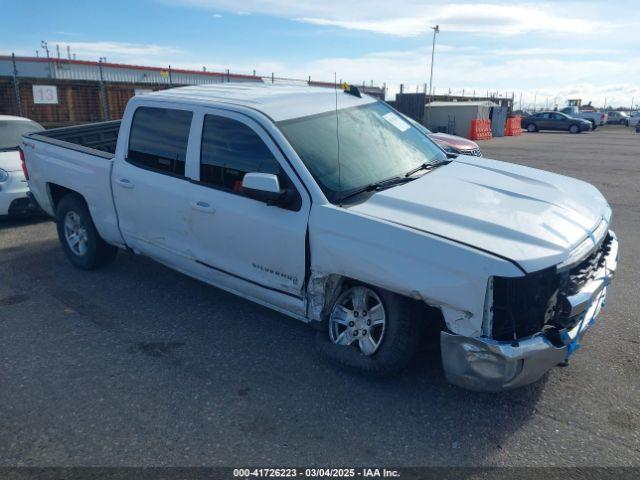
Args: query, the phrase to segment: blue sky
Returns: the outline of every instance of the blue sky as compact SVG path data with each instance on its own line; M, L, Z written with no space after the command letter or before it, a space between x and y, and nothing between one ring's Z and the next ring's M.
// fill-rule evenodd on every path
M640 10L636 1L484 2L438 2L407 0L302 1L282 0L138 0L80 1L0 0L4 20L0 35L0 52L33 55L43 39L52 47L69 45L80 59L96 60L102 55L115 62L215 70L230 69L235 72L287 76L333 80L333 74L352 82L386 82L393 92L403 82L411 91L428 80L431 45L431 25L440 24L441 32L437 39L434 85L438 93L451 89L454 93L492 90L522 96L525 106L537 99L539 106L576 97L598 104L629 105L633 97L640 104Z

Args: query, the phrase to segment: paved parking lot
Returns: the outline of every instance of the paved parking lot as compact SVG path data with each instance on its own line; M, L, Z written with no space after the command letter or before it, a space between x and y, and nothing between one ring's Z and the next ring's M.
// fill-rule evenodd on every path
M148 259L122 253L107 269L87 273L70 267L58 245L54 225L47 221L5 221L0 224L0 465L209 465L232 466L261 465L405 466L440 465L640 465L640 336L638 332L640 247L640 137L621 127L612 127L585 134L542 133L496 139L480 144L487 156L555 171L595 183L613 205L613 225L620 238L622 260L607 309L567 368L556 368L537 385L502 394L477 394L448 385L443 378L437 350L429 345L408 372L387 380L371 380L327 365L314 350L314 331L300 323L172 271Z

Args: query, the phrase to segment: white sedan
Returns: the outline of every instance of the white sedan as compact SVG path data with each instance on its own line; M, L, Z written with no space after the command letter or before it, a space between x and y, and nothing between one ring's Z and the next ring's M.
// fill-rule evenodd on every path
M44 130L40 124L23 117L0 115L0 216L25 214L33 211L34 207L27 195L29 189L22 170L19 147L22 134Z

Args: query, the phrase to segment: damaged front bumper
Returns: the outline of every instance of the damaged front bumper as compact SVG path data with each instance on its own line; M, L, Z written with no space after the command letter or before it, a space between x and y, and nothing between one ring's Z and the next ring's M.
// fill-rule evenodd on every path
M510 389L526 385L536 381L554 366L566 360L579 346L579 341L588 329L595 323L595 319L605 303L607 288L616 269L618 257L618 240L612 232L612 244L604 266L595 278L574 295L568 298L573 313L580 315L579 320L573 328L562 333L559 341L553 342L542 333L515 342L509 341L498 341L483 337L466 337L441 331L441 350L443 366L447 380L452 383L468 389L480 391L497 391Z

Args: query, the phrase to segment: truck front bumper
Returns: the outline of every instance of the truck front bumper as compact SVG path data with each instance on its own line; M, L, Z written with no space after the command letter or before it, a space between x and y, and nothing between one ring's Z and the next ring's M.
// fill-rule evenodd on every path
M496 341L485 337L466 337L441 331L441 353L445 376L449 382L468 389L480 391L495 391L506 390L526 385L537 381L554 366L566 360L579 346L579 341L592 325L605 303L607 288L616 269L618 257L618 241L614 234L610 232L613 237L612 245L604 266L595 278L570 298L571 305L580 316L576 325L561 335L561 345L552 343L543 333L515 342Z

